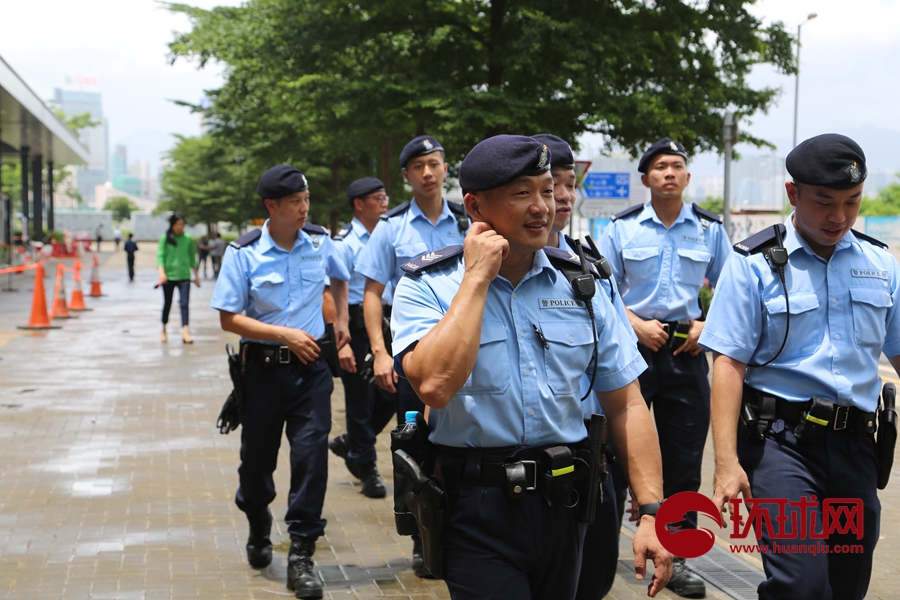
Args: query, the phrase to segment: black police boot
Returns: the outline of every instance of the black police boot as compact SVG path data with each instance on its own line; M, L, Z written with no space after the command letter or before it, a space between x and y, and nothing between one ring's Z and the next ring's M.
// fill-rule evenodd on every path
M420 578L425 579L435 579L434 575L433 575L425 564L421 539L419 535L413 535L412 537L414 542L412 558L412 567L415 575Z
M323 599L323 591L321 581L313 571L313 563L311 558L315 551L315 538L292 539L288 557L287 582L287 589L294 592L296 598L305 599Z
M700 578L691 572L687 566L685 558L675 557L673 567L673 573L667 587L679 596L689 598L703 598L706 594L705 582Z
M343 459L348 470L351 474L358 479L361 479L361 474L359 466L349 461L348 457L349 453L348 434L346 431L333 438L329 442L329 448L334 454Z
M383 481L378 471L375 462L360 466L361 473L359 477L362 482L362 488L361 493L370 498L384 498L386 495L386 489Z
M272 523L272 517L267 508L264 513L260 513L252 516L248 515L250 530L248 541L246 547L248 559L251 566L258 569L267 567L272 562L272 544L269 537Z

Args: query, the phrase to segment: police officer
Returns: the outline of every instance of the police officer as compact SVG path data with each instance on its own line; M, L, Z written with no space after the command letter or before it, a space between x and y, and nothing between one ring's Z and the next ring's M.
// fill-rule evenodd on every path
M794 211L782 227L768 228L740 243L724 269L700 344L715 352L712 398L712 420L716 462L714 502L721 507L733 498L812 499L816 533L822 533L823 499L838 498L862 499L863 539L852 534L833 534L826 540L791 535L789 541L772 540L766 526L757 531L761 544L831 545L833 553L766 553L762 555L767 579L758 587L759 598L830 599L860 599L866 596L879 529L880 505L876 492L877 466L873 436L880 389L878 362L883 351L896 371L900 369L900 268L883 244L851 229L858 215L867 170L863 151L853 140L838 134L825 134L803 141L786 157L786 167L793 180L785 188ZM778 508L763 502L759 508L769 511L774 535L779 534ZM862 553L842 554L834 546L853 543L863 545ZM742 402L747 415L756 418L739 424ZM793 516L809 524L809 514L794 512Z
M355 181L348 186L346 193L353 209L354 218L335 237L338 254L351 276L349 287L349 324L351 341L338 352L342 368L341 378L344 386L346 409L346 431L330 441L329 446L333 452L344 459L349 471L362 481L361 493L370 498L384 498L386 490L376 466L375 438L394 416L396 409L396 396L368 382L359 372L369 350L369 339L366 331L362 305L365 277L355 270L359 255L379 221L380 216L386 212L389 199L382 182L378 178L366 177Z
M641 390L648 403L653 406L663 459L663 474L666 497L685 491L699 491L702 456L709 427L708 361L697 343L703 325L698 297L705 278L714 286L725 261L731 252L730 243L719 216L683 201L683 192L690 180L686 151L680 143L664 138L650 146L639 162L642 183L650 190L651 200L648 205L636 205L614 216L602 239L601 252L609 261L619 285L641 352L650 367L640 377ZM684 597L703 597L706 584L687 569L683 558L676 558L670 589ZM696 513L690 513L682 526L696 529Z
M398 424L402 422L405 411L420 411L425 408L407 381L398 379L383 331L384 317L390 318L390 300L383 306L386 285L394 289L402 274L401 265L418 256L448 245L462 243L469 222L461 205L445 201L442 196L443 182L448 170L443 147L433 136L423 135L413 139L402 149L399 160L403 176L413 189L413 199L383 214L359 258L356 271L366 277L363 305L367 331L374 360L373 368L377 386L396 395ZM418 577L432 577L424 564L419 537L414 535L413 568Z
M459 169L466 209L474 221L462 247L445 248L411 261L396 291L392 325L394 353L404 375L430 409L431 441L438 446L435 472L451 498L445 548L445 578L453 598L573 598L579 570L584 526L576 521L576 509L560 499L535 462L551 455L560 459L557 475L574 472L561 461L585 435L579 392L580 375L588 373L607 413L619 453L646 514L634 539L636 574L642 578L648 557L657 565L649 590L652 597L667 583L671 559L656 539L653 513L662 496L661 466L655 433L635 379L645 365L604 293L585 300L577 298L562 268L574 265L569 253L545 248L550 228L553 190L547 147L529 137L500 135L484 141L471 150ZM522 471L525 483L518 487L511 485ZM593 352L596 343L603 351Z
M261 178L257 189L270 216L262 227L235 239L226 253L210 306L219 310L222 329L241 335L244 405L240 412L242 429L237 505L247 516L251 528L247 546L248 561L256 569L270 565L273 548L269 537L272 520L268 507L276 495L273 477L283 429L291 446L291 485L285 519L291 539L288 563L287 587L299 598L323 598L321 583L311 568L316 539L323 534L326 522L321 516L327 480L327 437L331 424L330 396L333 389L332 375L323 358L317 341L325 331L322 313L322 299L326 276L330 277L338 314L338 330L347 336L347 270L337 256L326 229L307 223L310 199L307 181L301 170L285 165L270 168Z
M587 528L584 539L582 565L575 600L598 600L606 595L612 587L617 567L621 514L619 507L624 506L627 484L617 463L611 462L608 466L609 476L603 483L602 501L597 505L594 522ZM579 243L563 234L568 224L576 197L576 179L574 155L569 144L560 137L548 134L539 134L531 137L547 146L550 151L555 211L548 239L547 246L567 250L574 249L571 245ZM600 285L609 297L616 312L635 343L637 339L629 322L621 297L618 293L614 275ZM583 417L589 421L592 414L602 414L602 408L596 398L588 397L582 404ZM589 388L589 380L586 376L582 378L582 397Z

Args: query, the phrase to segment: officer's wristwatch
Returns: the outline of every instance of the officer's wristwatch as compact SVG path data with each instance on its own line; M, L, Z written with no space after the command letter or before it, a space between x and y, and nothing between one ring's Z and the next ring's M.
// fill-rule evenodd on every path
M663 502L664 501L659 501L643 505L640 505L638 513L640 518L647 515L652 516L656 516Z

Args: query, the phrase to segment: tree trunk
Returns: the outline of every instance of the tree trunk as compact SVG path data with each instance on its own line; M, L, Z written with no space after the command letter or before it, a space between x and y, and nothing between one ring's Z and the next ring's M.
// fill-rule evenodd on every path
M380 164L381 176L381 180L385 187L385 191L389 196L391 192L391 140L390 136L386 136L382 143Z

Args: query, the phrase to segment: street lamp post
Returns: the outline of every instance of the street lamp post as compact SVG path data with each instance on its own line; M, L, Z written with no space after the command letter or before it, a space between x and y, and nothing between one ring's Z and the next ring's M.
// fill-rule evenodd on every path
M801 36L801 29L803 24L817 17L817 13L810 13L805 21L798 25L797 46L797 71L795 79L795 99L794 116L793 139L793 143L792 148L797 146L797 132L798 112L799 90L800 55L801 44L800 40Z

